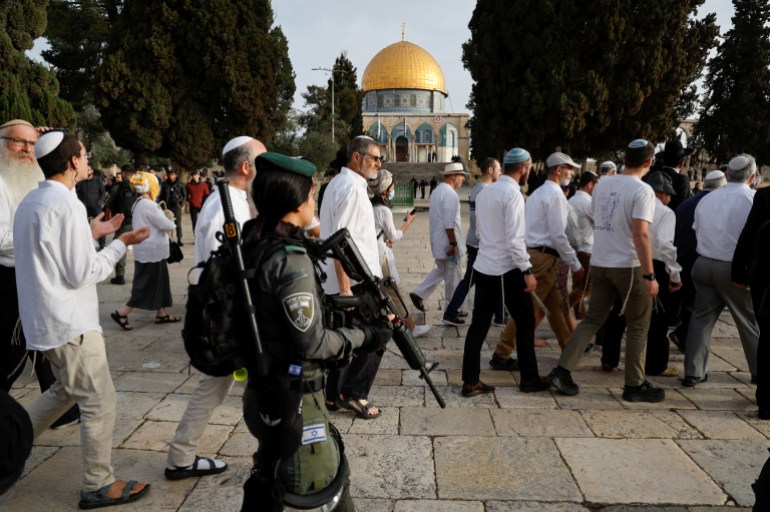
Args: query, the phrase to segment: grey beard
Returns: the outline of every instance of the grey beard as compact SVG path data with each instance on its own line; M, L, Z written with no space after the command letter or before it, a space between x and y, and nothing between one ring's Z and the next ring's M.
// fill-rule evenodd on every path
M12 158L5 148L0 148L0 186L5 189L12 203L17 207L28 193L38 187L38 183L45 180L42 171L36 162L23 162Z

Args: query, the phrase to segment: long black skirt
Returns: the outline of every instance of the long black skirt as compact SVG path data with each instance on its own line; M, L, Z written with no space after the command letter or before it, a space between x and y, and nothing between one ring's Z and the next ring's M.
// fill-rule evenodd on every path
M144 263L135 261L135 268L132 289L130 298L127 304L130 307L148 310L156 310L162 307L169 307L173 304L170 286L169 274L166 260L156 262L152 262Z

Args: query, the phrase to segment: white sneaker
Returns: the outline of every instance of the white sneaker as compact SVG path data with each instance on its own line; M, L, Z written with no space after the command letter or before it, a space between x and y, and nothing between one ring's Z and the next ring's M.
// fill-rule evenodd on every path
M416 338L420 337L425 335L430 331L431 327L430 325L416 325L414 330L412 332L413 336Z

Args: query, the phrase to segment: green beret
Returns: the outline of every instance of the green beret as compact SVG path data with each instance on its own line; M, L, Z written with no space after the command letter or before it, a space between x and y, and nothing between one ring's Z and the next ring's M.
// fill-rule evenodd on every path
M315 166L309 161L273 152L265 152L256 157L256 167L258 172L274 170L277 170L290 172L308 177L312 177L317 171Z

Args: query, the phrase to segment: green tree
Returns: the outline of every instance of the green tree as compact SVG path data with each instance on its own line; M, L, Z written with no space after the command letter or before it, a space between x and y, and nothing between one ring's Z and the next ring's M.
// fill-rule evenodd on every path
M745 152L752 154L762 163L770 163L770 4L765 0L733 0L736 15L732 18L733 28L726 33L717 53L709 63L709 69L706 81L707 91L696 130L705 150L719 161L725 162L734 155Z
M475 113L469 123L472 132L471 151L475 159L501 154L514 145L524 146L541 158L558 147L579 156L612 152L634 138L663 139L675 126L689 105L678 102L682 94L699 75L717 32L714 14L698 21L691 18L703 0L684 0L680 2L660 2L656 0L536 0L513 2L502 0L479 0L470 21L471 39L463 45L463 62L474 80L468 106Z
M281 129L295 89L294 76L288 56L288 45L280 27L272 28L273 14L269 0L164 0L155 2L126 2L110 29L110 37L96 81L96 103L102 113L104 124L118 144L137 153L140 159L147 154L168 157L184 166L196 166L216 155L229 138L244 134L258 137L269 145L273 133Z
M59 86L54 73L43 66L30 60L24 52L32 48L35 40L43 34L47 21L44 0L17 0L0 2L0 79L0 123L13 118L22 118L36 125L42 125L75 128L75 114L70 104L58 97Z
M339 145L346 145L356 136L363 133L362 105L363 93L357 84L357 69L347 57L347 53L343 51L336 59L331 72L334 76L334 113L335 143ZM329 77L326 88L313 85L308 86L307 92L302 94L305 101L305 106L310 109L300 117L301 126L307 131L330 132L332 124L332 77Z

